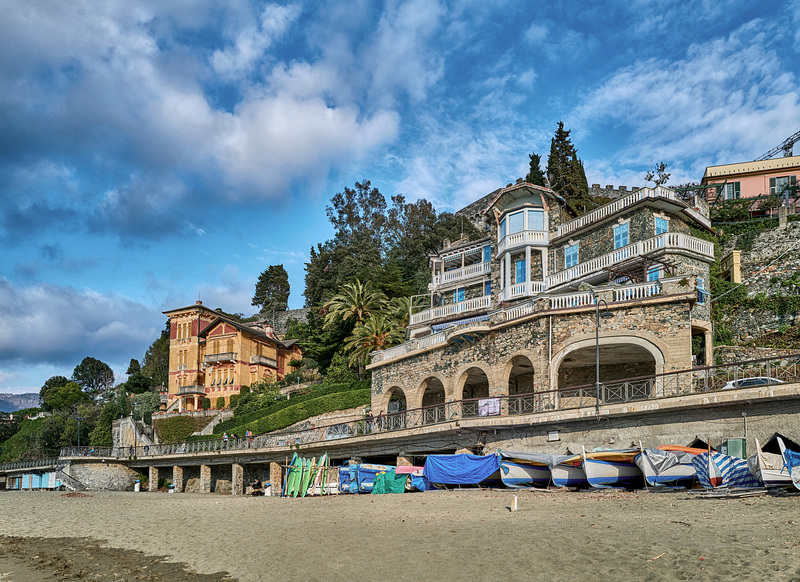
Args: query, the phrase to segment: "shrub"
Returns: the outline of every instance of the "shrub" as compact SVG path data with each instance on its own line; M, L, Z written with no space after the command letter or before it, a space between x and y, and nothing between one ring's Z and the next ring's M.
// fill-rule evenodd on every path
M175 416L170 418L154 420L153 426L161 442L166 443L174 443L183 442L193 433L202 430L208 423L208 418L197 418L185 416Z
M209 410L211 407L211 401L208 397L204 398L202 402L202 406L203 410Z
M219 409L224 409L225 407L225 401L224 397L218 397L216 401L216 408Z
M239 394L234 394L230 396L229 403L229 407L231 408L235 408L239 402L240 396Z

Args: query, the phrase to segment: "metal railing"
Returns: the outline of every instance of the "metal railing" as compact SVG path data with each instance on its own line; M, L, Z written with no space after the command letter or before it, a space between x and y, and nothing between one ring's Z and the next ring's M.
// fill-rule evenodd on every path
M224 352L226 353L206 354L203 361L206 363L214 363L218 362L236 360L237 354L236 352Z
M24 460L0 464L0 472L7 472L22 469L33 469L47 467L55 467L60 459L56 458L49 458L37 460Z
M62 457L90 456L134 459L152 456L162 456L286 447L304 444L312 444L341 439L371 436L466 419L509 417L538 413L655 400L691 394L744 389L731 387L730 383L745 378L759 376L768 377L788 383L800 383L800 353L789 356L746 361L733 364L699 368L601 383L599 393L595 384L522 394L500 395L434 404L415 409L351 421L292 431L284 431L249 437L229 437L228 442L218 439L159 445L110 448L68 447L61 450Z

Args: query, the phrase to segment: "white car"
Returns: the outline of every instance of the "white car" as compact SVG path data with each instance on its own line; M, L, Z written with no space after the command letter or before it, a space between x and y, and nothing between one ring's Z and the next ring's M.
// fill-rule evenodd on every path
M728 381L721 389L727 389L742 388L760 386L779 384L784 384L784 381L770 377L750 377L737 380Z

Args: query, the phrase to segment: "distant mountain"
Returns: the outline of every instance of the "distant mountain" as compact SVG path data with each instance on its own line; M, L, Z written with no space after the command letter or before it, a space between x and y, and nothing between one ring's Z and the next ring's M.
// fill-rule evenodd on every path
M26 393L24 394L0 394L0 412L12 412L18 410L35 407L37 407L39 403L39 393Z

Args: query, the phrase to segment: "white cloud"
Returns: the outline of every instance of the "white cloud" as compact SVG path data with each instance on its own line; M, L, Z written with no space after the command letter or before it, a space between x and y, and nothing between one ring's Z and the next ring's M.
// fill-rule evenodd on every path
M614 73L601 85L588 93L584 101L567 118L568 126L574 128L576 142L599 126L619 125L628 131L627 146L620 149L612 162L619 164L637 163L646 167L648 161L699 160L685 168L685 178L698 180L704 166L753 159L786 138L787 128L800 127L800 91L795 77L786 71L779 55L773 48L781 33L778 26L754 20L725 37L689 46L683 59L667 62L657 59L639 61ZM681 180L680 169L673 180Z
M542 43L546 40L549 33L548 27L543 24L534 23L524 32L525 39L532 44L538 44Z
M210 62L215 72L225 78L232 79L238 79L241 75L249 72L264 55L273 43L284 35L300 14L302 8L296 4L285 6L267 4L262 11L259 22L238 31L233 45L221 50L214 51L210 58Z
M43 284L26 287L16 286L4 278L0 278L0 311L3 315L4 333L0 340L0 363L6 374L21 370L35 362L39 365L47 365L63 370L62 375L68 376L72 369L87 355L106 362L113 367L120 362L127 364L130 358L141 358L150 343L158 337L163 320L160 312L124 297L116 295L104 295L91 290L80 291L59 285Z

